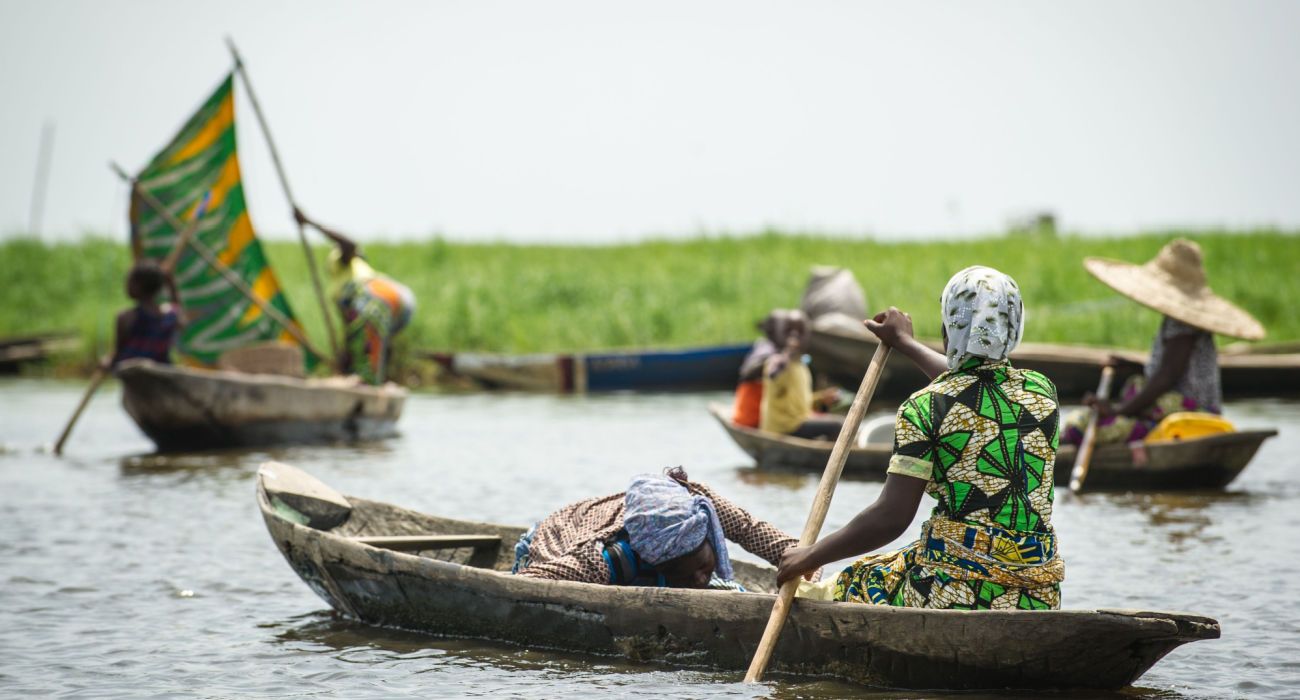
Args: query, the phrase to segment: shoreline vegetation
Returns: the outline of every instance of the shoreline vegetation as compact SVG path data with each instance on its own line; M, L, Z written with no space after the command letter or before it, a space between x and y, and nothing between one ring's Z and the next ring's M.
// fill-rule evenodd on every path
M1080 263L1088 255L1145 263L1172 237L1184 236L1201 244L1212 289L1257 316L1269 332L1264 344L1300 340L1300 316L1289 304L1300 296L1300 230L1173 231L1114 237L1014 233L954 241L884 242L861 238L767 232L746 236L715 236L606 245L454 243L437 238L419 242L363 243L363 251L376 269L410 286L417 298L417 311L395 346L396 378L412 384L425 383L433 370L416 359L416 350L522 353L588 351L622 348L685 347L749 341L756 337L755 323L774 307L797 307L812 264L838 265L852 269L863 287L871 310L894 305L912 314L918 336L939 336L938 298L942 285L956 270L975 263L996 267L1015 278L1023 290L1027 313L1026 341L1147 349L1158 325L1159 315L1113 292L1087 274ZM96 356L111 346L113 315L129 305L122 286L131 255L125 242L90 235L80 241L46 243L23 237L0 241L0 276L6 283L0 310L0 337L66 330L78 333L82 346L30 371L65 375L88 374ZM262 241L307 336L327 348L319 307L298 242ZM328 247L315 245L317 263L323 266Z

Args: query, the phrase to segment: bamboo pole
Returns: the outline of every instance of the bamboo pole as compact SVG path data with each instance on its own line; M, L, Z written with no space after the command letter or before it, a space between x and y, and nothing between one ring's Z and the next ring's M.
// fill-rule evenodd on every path
M190 244L210 203L212 191L208 190L202 199L190 221L178 237L172 248L161 264L163 271L169 275L173 272L186 246Z
M292 193L286 173L262 110L251 83L241 56L231 38L226 37L226 42L235 62L235 68L239 74L267 143L275 169L289 204L296 210L297 202ZM336 362L340 356L338 340L334 331L334 325L315 260L307 239L304 225L300 222L296 222L298 236L304 253L322 315L331 350Z
M882 342L877 347L844 422L830 456L799 542L800 547L812 545L817 539L827 514L832 497L852 446L859 426L881 377L882 372L891 349ZM760 642L745 677L746 683L759 682L769 662L791 607L800 577L796 577L782 585Z
M70 436L73 428L84 411L96 391L106 378L109 372L101 365L95 371L90 383L73 413L55 443L53 449L53 454L57 456L61 455L64 445Z
M1100 413L1094 409L1088 423L1071 472L1070 487L1072 492L1077 493L1081 490L1087 477L1092 455L1095 445ZM1105 401L1108 397L1115 370L1114 366L1107 366L1103 368L1096 396L1098 401Z
M327 357L314 347L299 327L286 318L282 313L268 302L258 297L244 280L224 263L204 244L198 238L193 238L187 242L203 259L264 313L299 342L306 351L318 358ZM133 190L148 206L165 219L173 229L184 230L179 221L156 197L142 187L137 180L133 180L117 163L110 163L110 167L115 171L117 175L131 184Z

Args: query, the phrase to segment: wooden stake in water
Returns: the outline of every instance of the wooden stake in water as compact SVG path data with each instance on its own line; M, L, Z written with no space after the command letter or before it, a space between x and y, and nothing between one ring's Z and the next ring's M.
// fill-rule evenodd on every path
M877 348L844 422L830 456L799 542L799 546L809 546L816 541L828 511L831 500L861 422L879 381L890 350L883 342ZM797 577L785 583L780 589L770 617L745 678L745 682L759 682L764 673L790 610L799 581Z
M42 126L40 144L38 154L37 167L34 179L27 233L39 238L42 225L46 190L48 183L53 144L54 144L55 126L53 121L46 121Z

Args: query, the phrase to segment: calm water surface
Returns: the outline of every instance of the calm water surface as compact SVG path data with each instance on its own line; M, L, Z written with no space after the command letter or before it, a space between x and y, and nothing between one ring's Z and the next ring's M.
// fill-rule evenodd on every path
M505 395L413 395L398 438L362 447L316 447L159 457L120 409L115 387L105 387L88 410L61 460L45 453L83 388L75 383L5 379L0 388L0 694L309 697L553 696L579 694L697 697L925 697L925 693L881 693L834 682L741 684L740 674L671 669L374 628L335 618L287 566L265 532L254 498L255 467L270 457L304 467L344 492L453 517L526 524L573 500L622 490L631 475L678 464L757 514L797 534L816 488L816 476L758 475L705 412L705 403L723 395L564 397ZM1230 404L1228 415L1243 427L1276 426L1282 434L1269 442L1227 493L1059 496L1054 520L1068 564L1063 603L1070 608L1120 607L1186 610L1215 616L1223 625L1223 639L1183 646L1154 667L1125 697L1300 697L1300 486L1293 477L1300 466L1300 404L1258 401ZM826 527L838 527L877 495L879 484L846 481L838 488Z

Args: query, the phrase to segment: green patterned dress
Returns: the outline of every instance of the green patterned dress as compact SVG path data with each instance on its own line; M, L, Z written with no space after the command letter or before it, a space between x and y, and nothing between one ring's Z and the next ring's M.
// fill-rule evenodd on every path
M1064 568L1050 521L1053 498L1053 472L1058 440L1059 414L1055 386L1041 373L1015 369L1006 362L972 357L909 398L899 409L895 430L895 449L888 471L927 480L926 493L938 500L917 541L898 551L867 556L844 570L837 578L835 600L911 607L957 609L1059 609Z

